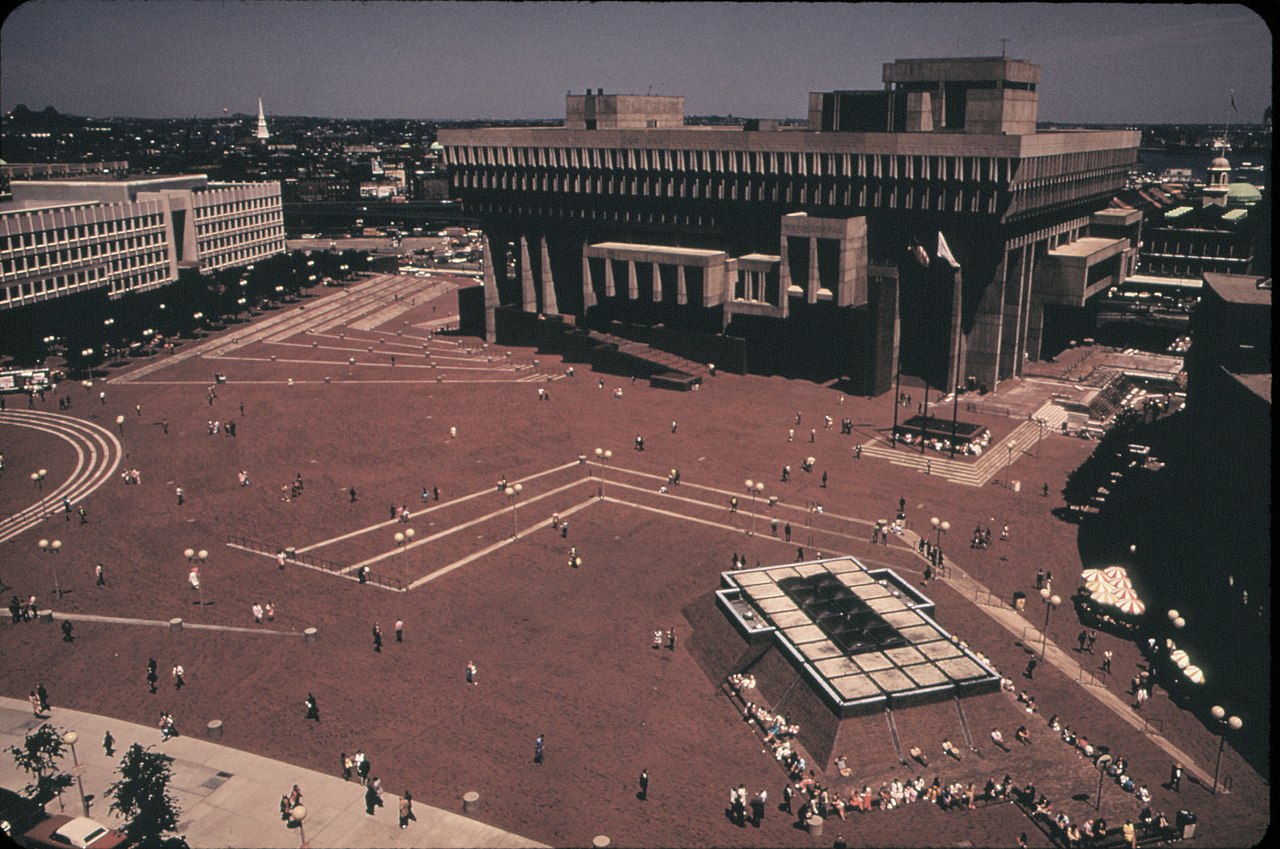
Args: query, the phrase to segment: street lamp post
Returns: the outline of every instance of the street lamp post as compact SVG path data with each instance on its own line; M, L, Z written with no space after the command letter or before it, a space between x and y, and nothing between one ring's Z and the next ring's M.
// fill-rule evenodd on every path
M1047 635L1051 611L1061 604L1061 598L1057 595L1051 595L1050 588L1042 588L1039 592L1045 607L1045 623L1042 637L1041 660L1044 660L1047 646Z
M941 537L950 530L950 521L940 520L936 517L932 517L929 522L935 531L935 548L937 551L937 560L940 571L943 567L943 555L941 545Z
M307 813L304 805L298 804L291 808L289 814L291 820L297 823L299 830L301 842L301 849L307 849L308 843L305 837L304 822Z
M506 487L503 492L509 500L512 508L513 524L513 534L512 538L515 539L518 535L517 498L522 490L522 486L519 482Z
M116 416L115 420L118 427L121 438L123 438L123 427L125 420L125 416L122 414Z
M81 798L83 814L85 817L89 817L89 806L88 799L84 791L82 777L82 769L79 765L75 745L78 740L78 733L73 730L69 730L64 734L62 739L70 748L72 753L74 766L73 773L77 780L79 792Z
M748 479L744 482L747 490L751 496L752 500L752 506L751 525L748 534L753 536L756 513L756 496L762 493L765 486L763 482L758 482Z
M46 539L40 539L37 544L38 548L43 552L49 554L59 554L62 544L60 540L55 539L51 541ZM62 596L55 559L51 562L55 585L55 595L60 600Z
M1227 730L1238 731L1243 725L1243 721L1238 717L1234 715L1227 717L1225 709L1216 705L1211 708L1211 715L1219 724L1221 729L1219 733L1220 743L1215 769L1212 793L1217 796L1221 763L1225 744L1225 737Z
M601 466L601 480L598 492L598 497L603 497L604 491L604 472L607 462L612 456L612 451L608 449L603 449L598 447L593 451L596 457Z
M1012 459L1012 455L1017 444L1015 440L1010 440L1006 447L1007 449L1007 454L1005 474L1006 480L1006 488L1011 488L1010 468Z

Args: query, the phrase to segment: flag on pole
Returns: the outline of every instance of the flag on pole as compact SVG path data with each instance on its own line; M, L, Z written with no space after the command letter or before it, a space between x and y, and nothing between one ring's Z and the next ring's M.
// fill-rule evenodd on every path
M912 247L909 250L921 267L927 268L930 263L930 258L925 250L916 239L912 238Z
M941 231L938 231L938 244L937 253L938 257L945 260L955 269L960 269L960 265L952 253Z

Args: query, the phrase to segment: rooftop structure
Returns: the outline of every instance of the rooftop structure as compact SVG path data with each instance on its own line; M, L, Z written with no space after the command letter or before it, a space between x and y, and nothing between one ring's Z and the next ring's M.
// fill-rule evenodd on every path
M983 660L945 631L932 617L934 604L890 570L870 570L852 556L724 573L717 603L750 644L772 640L839 718L997 690L1001 676Z

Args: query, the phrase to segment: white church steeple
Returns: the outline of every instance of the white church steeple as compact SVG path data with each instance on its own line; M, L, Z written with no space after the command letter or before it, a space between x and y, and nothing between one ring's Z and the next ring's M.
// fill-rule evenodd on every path
M258 110L256 134L257 140L265 142L269 137L269 133L266 122L261 95L258 99Z

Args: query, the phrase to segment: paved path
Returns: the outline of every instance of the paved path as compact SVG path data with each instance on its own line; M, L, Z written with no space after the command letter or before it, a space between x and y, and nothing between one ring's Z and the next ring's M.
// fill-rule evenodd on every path
M1129 725L1140 731L1153 743L1168 754L1172 761L1180 761L1188 773L1207 786L1213 782L1213 775L1196 763L1194 759L1148 725L1142 714L1134 709L1078 663L1069 651L1064 650L1051 640L1044 640L1045 655L1042 661L1055 667L1079 684L1082 690ZM945 576L941 580L963 595L1008 632L1032 647L1045 638L1043 633L1010 606L997 599L985 586L948 561ZM919 539L912 531L908 531L904 534L909 539Z
M136 741L173 757L171 790L182 810L178 830L194 849L231 846L292 849L300 844L300 834L281 823L278 805L280 797L296 783L303 792L306 837L310 847L348 847L358 849L369 847L538 847L543 845L464 816L416 802L413 809L418 819L405 830L397 828L398 797L384 794L385 806L369 817L365 812L360 784L184 735L162 744L158 729L54 706L47 721L62 730L76 730L80 737L76 749L83 771L84 791L92 797L90 815L102 823L122 824L108 809L110 800L104 795L123 750ZM0 697L0 748L20 744L29 730L39 726L26 701ZM0 786L20 792L29 780L6 752L0 763ZM81 813L75 785L62 796L66 814ZM108 728L116 741L116 757L106 758L100 743ZM47 806L51 813L59 812L56 800ZM197 729L178 726L194 735Z
M58 437L69 443L76 453L76 462L71 476L59 485L44 480L31 492L40 500L0 521L0 542L4 542L36 525L53 511L61 508L64 496L70 504L79 503L110 479L121 462L123 448L116 436L97 424L64 414L30 410L0 410L0 425L32 428Z

